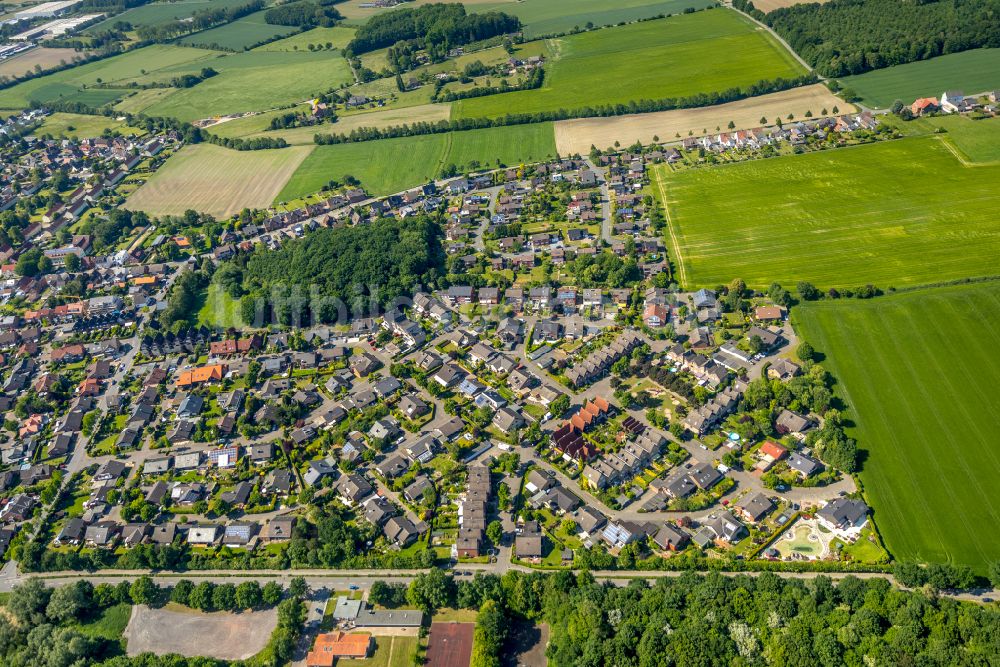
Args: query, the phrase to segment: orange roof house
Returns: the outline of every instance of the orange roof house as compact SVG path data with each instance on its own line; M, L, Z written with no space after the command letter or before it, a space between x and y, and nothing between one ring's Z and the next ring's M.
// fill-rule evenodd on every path
M313 649L307 656L307 667L332 667L337 658L366 658L371 648L372 636L367 633L348 634L341 632L318 634Z
M784 316L784 309L779 306L758 306L755 311L755 318L760 321L782 320Z
M177 381L177 387L185 387L200 384L211 381L221 381L227 372L227 368L225 364L215 364L196 368L190 371L186 371L181 373Z
M78 390L79 395L84 396L92 396L100 393L100 382L95 378L87 378L80 383Z
M924 113L929 113L937 110L940 106L937 98L932 97L930 98L917 98L911 105L911 112L915 115L920 115Z
M760 448L759 451L762 456L770 457L772 460L776 461L782 459L787 453L787 449L784 447L769 440L763 443Z

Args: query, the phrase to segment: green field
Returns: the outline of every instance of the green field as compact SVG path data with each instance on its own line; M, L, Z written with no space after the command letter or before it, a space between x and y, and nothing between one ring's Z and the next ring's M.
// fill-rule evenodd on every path
M46 118L36 133L40 135L50 134L56 137L69 137L90 138L104 136L104 129L117 130L124 134L143 134L143 130L126 126L124 122L118 121L110 117L68 113L55 113Z
M226 49L241 50L281 36L291 35L299 30L295 27L268 24L264 21L265 9L238 19L230 23L194 34L179 40L180 44L212 48L218 46Z
M115 24L121 22L130 23L133 27L158 25L172 21L191 17L195 12L211 9L217 9L237 7L248 4L248 0L176 0L169 2L156 2L129 9L106 20L87 28L84 32L88 34L96 34L110 29Z
M671 233L668 238L683 286L714 286L739 277L757 288L777 282L790 286L803 279L822 287L854 287L870 283L883 287L924 284L963 277L998 274L997 253L1000 248L1000 222L994 213L1000 201L1000 165L967 166L959 161L943 134L678 172L659 167L654 189L667 201ZM1000 137L1000 125L977 126Z
M498 3L494 5L470 5L468 11L501 11L518 17L525 26L524 33L529 39L539 35L565 33L577 27L585 27L588 22L596 26L612 25L624 21L629 21L679 13L689 7L700 9L712 5L711 0L620 0L610 3L605 0L524 0L516 3Z
M522 161L537 161L555 155L554 135L551 123L538 124L401 138L337 145L319 146L308 156L277 197L277 201L287 201L318 191L332 179L341 179L346 173L358 178L370 194L386 195L425 183L438 176L443 166L450 164L467 167L470 160L480 160L483 164L494 165L498 159L505 164L516 164Z
M946 90L961 90L968 94L982 93L1000 87L1000 48L971 50L869 72L839 80L842 85L855 91L866 105L888 109L897 98L908 105L918 97L938 97Z
M308 50L309 45L324 46L329 43L336 49L343 49L354 36L354 29L340 26L328 27L319 27L278 40L259 47L258 50L271 51L283 51Z
M86 88L98 83L113 84L152 75L163 70L172 70L179 67L195 72L210 62L218 59L219 52L167 45L152 45L103 60L90 63L34 79L0 91L0 108L23 108L32 100L50 102L59 99L70 99L84 102L96 106L124 96L127 91L96 88Z
M229 55L212 61L211 65L219 74L193 87L181 90L152 104L146 112L151 115L168 116L187 121L247 111L266 110L285 104L301 101L324 91L334 88L351 79L350 69L345 59L335 52L272 52L256 50Z
M996 389L1000 375L995 359L1000 340L1000 283L987 283L916 291L867 301L817 302L793 308L793 320L801 336L827 357L822 364L838 378L836 389L852 409L849 415L856 425L851 434L867 454L861 477L877 525L890 552L897 558L969 564L983 574L987 563L1000 557L1000 498L995 481L1000 477L1000 450L995 446L1000 420L996 405Z
M904 130L915 133L931 133L940 128L947 131L946 137L962 154L969 162L982 163L1000 162L1000 117L975 120L961 115L947 115L916 119L912 121L901 123Z
M624 103L635 100L690 96L750 85L759 81L802 75L804 71L794 58L763 31L733 10L716 9L654 21L650 21L578 34L549 42L549 50L554 56L545 67L545 82L541 88L458 101L453 108L453 118L499 117L510 113L528 113L578 109L589 106Z

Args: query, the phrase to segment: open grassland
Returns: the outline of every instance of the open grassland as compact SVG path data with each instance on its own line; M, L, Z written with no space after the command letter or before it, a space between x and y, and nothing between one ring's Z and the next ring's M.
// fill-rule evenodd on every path
M151 106L147 112L152 115L167 116L187 121L249 111L264 111L283 104L301 101L320 92L334 88L351 79L350 69L345 59L335 52L269 52L256 50L229 55L210 62L219 74L193 87L180 90Z
M118 121L111 117L59 112L47 117L35 133L39 135L50 134L55 137L67 137L92 138L106 135L104 130L116 130L124 134L143 134L144 130L128 126L124 122Z
M291 35L299 30L295 27L269 24L264 21L264 16L266 9L243 17L232 22L182 38L179 43L210 48L217 46L227 49L241 50L281 36Z
M355 31L351 28L338 26L332 27L319 27L284 38L261 46L257 50L272 51L284 51L309 50L309 45L315 45L315 47L325 46L330 43L333 49L343 49L353 37Z
M620 22L651 18L655 16L677 14L690 7L701 9L712 5L711 0L620 0L610 3L605 0L524 0L516 3L497 3L493 5L475 5L469 7L470 11L501 11L518 17L525 26L524 33L529 39L541 35L563 33L578 27L583 28L589 23L598 26L614 25Z
M969 163L982 164L1000 163L1000 117L981 119L973 119L967 116L956 115L927 116L906 122L887 115L888 122L908 136L918 136L946 131L942 137L958 151L959 157Z
M229 216L245 207L264 208L268 206L312 149L308 147L292 147L283 149L240 152L208 144L199 144L185 147L176 154L128 199L126 207L133 210L142 210L154 215L179 214L191 209L221 217Z
M318 191L332 179L340 180L347 173L358 178L370 194L385 195L422 184L438 176L443 166L451 164L467 168L474 159L486 166L495 166L497 161L507 165L540 160L555 154L552 126L549 122L532 125L496 128L334 145L318 146L289 181L278 197L279 201L287 201Z
M347 19L347 23L351 25L361 25L374 14L392 10L388 8L372 7L365 7L361 5L371 4L370 0L348 0L337 5L337 10ZM479 6L494 8L506 12L506 8L515 4L515 0L500 1L496 0L462 0L461 4L465 5L470 12ZM408 8L440 2L440 0L414 0L410 2L405 2L392 9L399 8Z
M64 63L71 63L74 59L85 57L86 53L67 48L36 47L19 55L0 61L0 76L15 78L23 76L27 73L34 72L37 66L43 71L59 66Z
M998 273L996 258L1000 245L1000 222L994 214L1000 201L1000 165L964 166L948 143L938 135L677 172L664 165L656 171L656 189L668 206L671 243L681 282L687 286L713 286L739 277L757 288L777 282L791 286L804 279L822 287L851 287L872 283L884 288Z
M592 145L602 149L612 146L616 140L627 146L638 140L647 144L655 141L654 136L664 142L676 140L680 137L699 136L715 131L716 127L727 128L729 121L735 122L736 129L748 129L761 126L760 120L763 116L773 123L776 117L785 118L791 112L799 119L809 110L818 118L824 108L830 114L835 107L843 114L853 111L854 107L833 95L824 85L815 84L720 105L623 116L573 119L555 122L556 143L560 154L588 153Z
M145 112L146 109L179 90L174 88L150 88L136 91L129 94L114 105L114 109L121 112L137 114Z
M0 91L0 108L24 108L31 100L50 102L60 99L86 100L91 104L102 98L106 101L122 97L127 91L89 88L100 81L112 85L181 66L194 71L218 59L219 53L202 49L165 45L152 45L113 57L89 63L24 82L7 89Z
M1000 413L996 408L996 387L1000 379L995 353L1000 343L1000 284L993 282L910 292L866 301L813 302L793 309L793 320L801 336L827 357L822 364L839 379L835 390L848 402L855 425L852 434L867 453L861 477L878 529L895 558L967 564L984 574L988 563L1000 557L1000 496L995 492L1000 471L1000 450L995 446L1000 428Z
M895 66L841 79L841 84L857 93L866 105L887 109L897 99L909 104L919 97L938 97L946 90L961 90L968 94L978 93L1000 88L1000 48L971 50L942 56L936 58Z
M254 137L282 137L290 144L297 145L314 144L313 137L317 134L347 134L356 128L369 127L382 128L418 122L433 122L449 119L450 104L428 104L417 106L384 109L370 112L348 115L339 117L336 123L286 129L282 130L253 132L248 135ZM219 126L223 132L232 132L225 126L235 123L246 123L250 118L225 123ZM247 136L245 135L223 134L223 136ZM243 127L252 127L248 123Z
M114 24L121 22L128 23L135 27L160 25L175 20L179 20L191 17L194 13L210 9L225 9L242 6L248 4L248 0L174 0L169 2L156 2L129 9L106 20L87 28L84 32L88 34L95 34L111 29Z
M530 113L573 109L641 100L690 96L750 85L759 81L802 75L804 71L794 58L763 30L736 12L725 9L715 9L670 18L587 32L554 40L549 49L555 55L546 66L545 82L541 88L458 101L453 108L453 118L499 117L511 113Z

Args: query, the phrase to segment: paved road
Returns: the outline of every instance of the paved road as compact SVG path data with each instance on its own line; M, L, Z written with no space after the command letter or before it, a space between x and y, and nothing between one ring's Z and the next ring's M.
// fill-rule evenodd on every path
M612 244L612 222L610 198L605 170L599 167L591 161L589 157L585 157L584 160L590 170L597 174L599 182L601 197L601 208L602 212L601 235L602 240L609 244Z

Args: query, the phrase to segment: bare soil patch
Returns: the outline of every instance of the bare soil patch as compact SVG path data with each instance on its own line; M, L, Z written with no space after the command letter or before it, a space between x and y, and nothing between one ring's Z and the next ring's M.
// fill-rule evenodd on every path
M536 625L526 622L516 622L512 624L501 659L503 667L546 667L547 663L545 652L549 635L549 626L545 623Z
M735 129L749 129L761 126L760 118L765 117L771 124L779 115L783 120L791 113L798 119L803 119L806 112L811 111L814 117L819 117L824 107L830 115L835 105L842 114L854 111L855 107L835 96L823 85L817 84L715 106L602 118L588 118L559 121L554 124L557 149L561 155L589 152L592 144L603 150L618 141L625 146L638 140L646 144L653 142L656 135L663 143L689 136L699 136L716 131L717 126L725 132L730 121L735 124Z
M754 6L759 10L765 13L768 13L776 9L787 7L797 4L803 4L803 0L753 0ZM823 4L829 0L809 0L809 2L814 2L818 4Z
M85 58L86 53L67 48L57 48L37 47L16 56L0 61L0 76L15 78L23 76L28 72L34 71L37 65L43 71L59 66L64 61L69 64L75 58Z
M237 614L224 612L204 613L191 610L177 611L166 608L155 609L142 605L133 607L132 615L124 634L127 644L127 655L133 656L146 652L161 655L174 653L186 656L202 656L228 660L247 659L264 648L277 624L277 608L264 611Z

